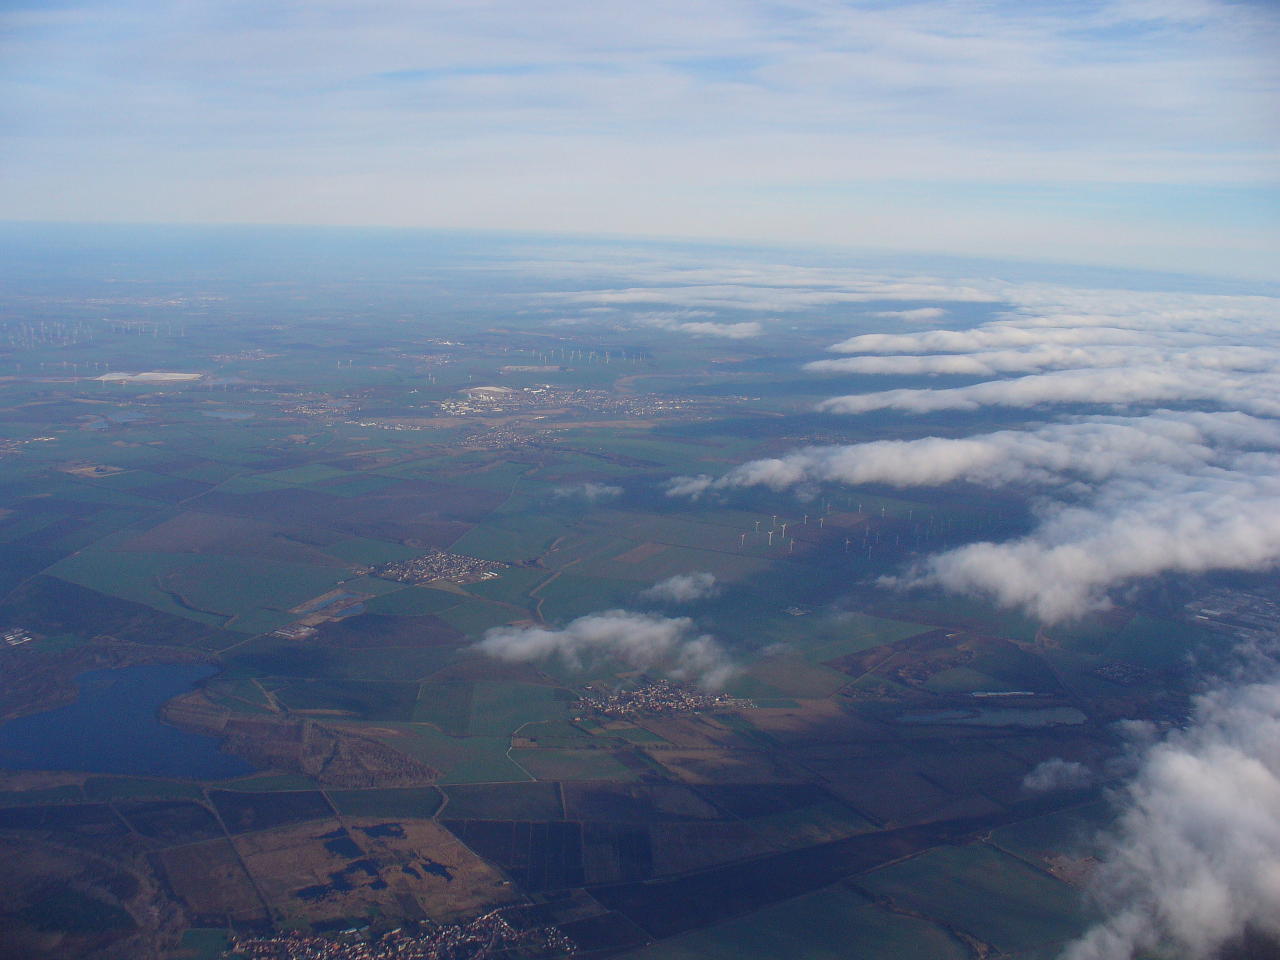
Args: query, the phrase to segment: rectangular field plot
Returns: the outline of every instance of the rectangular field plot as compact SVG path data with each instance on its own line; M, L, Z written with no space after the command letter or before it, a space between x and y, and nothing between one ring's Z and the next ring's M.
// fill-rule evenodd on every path
M367 720L386 720L407 721L411 719L418 694L418 684L382 681L338 680L309 680L290 683L274 692L277 700L291 711L324 715L335 715Z
M470 785L452 785L445 788L447 799L446 815L452 820L554 820L563 818L563 808L559 784L552 782L520 782Z
M260 637L248 641L224 657L230 675L284 678L322 678L340 680L378 680L397 681L426 676L443 666L450 657L450 648L438 646L391 646L367 648L345 648L332 645L321 646L267 637Z
M465 533L449 548L454 552L470 556L506 562L518 562L542 555L565 531L563 522L557 518L523 515L516 517L504 516L489 519Z
M259 613L280 616L291 607L332 588L341 574L340 568L260 559L104 550L94 548L56 564L49 572L63 579L174 615L206 624L254 633L260 629L240 623L237 618Z
M262 521L238 517L230 517L192 511L179 514L132 537L122 544L122 549L136 552L217 554L233 557L246 557L342 567L345 559L331 554L320 542L334 537L318 537L316 532L295 530Z
M428 682L420 685L412 716L414 722L431 723L445 733L454 736L465 736L469 729L475 684L468 682Z
M256 891L235 850L227 839L220 839L172 848L157 855L172 889L186 903L196 921L225 927L228 922L264 922L268 916L266 908Z
M568 692L556 687L527 684L480 682L475 684L470 706L471 713L468 729L468 734L482 736L499 736L514 733L524 724L566 719L573 696Z
M961 847L937 847L921 856L876 870L860 878L859 883L874 894L973 935L1004 953L1051 949L1082 933L1088 921L1077 891L1014 858L983 845L973 844Z
M381 724L372 728L361 728L361 732L378 738L392 748L428 764L440 772L440 783L495 783L531 780L531 776L508 757L510 737L453 737L426 723L407 724Z
M443 801L440 791L433 787L418 788L396 788L349 790L328 790L327 794L331 802L341 815L351 817L373 817L393 819L430 819L440 807Z
M461 602L463 598L455 594L420 586L409 586L396 589L366 601L365 608L371 614L413 617L435 614L454 606Z
M1107 802L1095 802L1008 825L992 831L990 842L1001 849L1056 874L1063 868L1069 868L1069 861L1096 854L1098 833L1109 825L1114 816L1114 810Z
M499 864L524 890L543 891L578 886L585 882L642 880L652 876L652 859L647 831L643 827L624 824L530 821L449 821L444 824L471 848L490 861Z
M540 603L539 610L548 622L559 623L600 610L627 606L635 602L636 596L642 585L634 581L579 575L580 563L541 584L532 594L534 600Z
M569 818L605 822L624 822L643 823L673 821L701 821L718 819L722 813L691 789L675 784L590 783L568 783L564 785L565 803Z
M512 760L538 780L630 780L637 776L637 770L624 764L611 752L603 749L533 749L517 748L510 751Z
M333 811L321 793L314 791L256 793L224 790L209 790L209 797L230 833L262 830L282 825L332 816Z
M760 659L753 663L743 673L729 680L727 691L733 695L751 698L822 698L830 696L850 681L848 676L830 668L793 655L781 655Z
M892 958L896 960L967 960L971 955L963 943L941 928L924 920L890 913L840 885L760 910L729 922L669 939L625 955L626 960L772 960L785 957L795 960L834 960L838 958Z
M727 783L750 784L795 781L796 775L761 752L743 749L677 749L654 747L646 750L651 759L665 768L676 779L687 784L708 784Z
M159 801L117 804L117 810L135 831L143 836L165 843L189 843L223 836L222 828L209 810L203 805L186 801Z

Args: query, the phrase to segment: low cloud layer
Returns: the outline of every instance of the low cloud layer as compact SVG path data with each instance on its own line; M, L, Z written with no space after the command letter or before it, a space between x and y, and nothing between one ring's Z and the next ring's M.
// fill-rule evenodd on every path
M670 603L687 603L713 596L720 590L716 577L711 572L693 572L686 574L677 574L658 582L642 592L640 596L644 599Z
M622 495L624 491L622 487L589 481L577 485L556 487L554 492L557 497L567 498L580 497L592 502L613 499Z
M1267 374L1209 371L1176 365L1057 371L946 389L899 389L836 397L820 402L819 411L852 415L891 409L915 414L947 410L973 411L985 407L1029 408L1051 404L1134 405L1149 406L1185 402L1207 403L1267 416L1280 416L1280 377L1273 373Z
M1005 430L960 439L932 437L908 441L877 441L860 444L801 448L784 456L748 462L715 479L706 475L675 478L667 484L670 496L697 496L709 490L759 486L780 490L805 484L827 482L851 484L879 483L902 487L932 486L960 480L994 487L1015 484L1055 485L1072 480L1095 482L1160 465L1191 469L1210 464L1227 465L1244 450L1280 450L1280 423L1237 413L1208 413L1160 411L1146 417L1089 417L1017 430Z
M764 326L758 321L723 322L695 319L690 319L680 315L649 315L644 318L645 324L665 330L703 337L709 337L736 340L754 338L764 334Z
M939 586L949 591L988 597L1003 606L1019 607L1045 622L1056 622L1109 606L1108 593L1117 586L1167 572L1201 573L1212 570L1258 571L1280 564L1280 457L1264 454L1241 455L1231 470L1211 467L1187 474L1155 469L1147 477L1127 477L1102 485L1084 505L1052 502L1039 507L1040 521L1030 535L1003 543L978 542L930 557L901 577L887 578L886 583L904 586Z
M992 487L1027 485L1043 491L1035 505L1036 527L1026 536L1002 543L980 542L926 557L901 574L882 579L888 587L933 587L983 597L1004 606L1017 607L1045 622L1058 622L1107 606L1113 588L1168 572L1270 569L1280 560L1280 423L1243 414L1162 411L1143 417L1093 417L959 439L941 438L804 448L780 458L749 462L716 479L706 475L673 478L667 495L695 498L712 491L761 485L777 490L829 482L852 484L879 483L902 487L939 485L960 480Z
M719 689L737 670L723 649L711 636L695 632L693 621L686 617L674 618L622 610L610 610L579 617L561 628L534 626L506 626L489 629L476 648L490 656L511 662L536 662L558 657L573 670L581 669L591 662L605 659L619 662L634 669L660 670L672 678L695 683L707 689Z
M1090 786L1094 780L1093 772L1084 764L1055 757L1042 762L1026 775L1022 784L1025 789L1035 793L1079 789Z
M1123 809L1115 831L1109 838L1092 891L1106 918L1066 950L1063 960L1128 960L1151 952L1192 960L1210 960L1248 931L1280 940L1280 680L1276 676L1266 681L1219 689L1198 699L1192 724L1148 749L1123 794Z
M1276 358L1274 352L1254 347L1207 346L1191 351L1169 352L1140 347L1060 346L1041 345L1021 350L982 351L962 354L873 355L814 361L804 365L807 371L819 373L846 373L881 375L944 375L991 376L1037 372L1058 369L1103 369L1138 366L1153 367L1163 365L1195 369L1261 371L1273 368Z

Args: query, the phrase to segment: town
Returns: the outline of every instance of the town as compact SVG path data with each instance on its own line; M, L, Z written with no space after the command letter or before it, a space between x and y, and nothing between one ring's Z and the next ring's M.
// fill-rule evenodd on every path
M666 416L689 409L700 401L690 398L679 398L653 394L626 396L604 390L579 388L561 388L545 385L520 389L498 386L477 386L463 390L466 399L449 399L440 402L440 412L452 416L486 416L544 409L571 409L588 412L630 417L645 417Z
M444 581L461 584L493 579L499 575L496 571L508 565L502 562L487 560L437 550L412 559L387 563L374 568L373 574L384 579L415 584Z
M619 690L606 693L598 692L589 687L586 695L578 701L577 706L581 714L592 712L614 718L644 715L658 715L701 712L723 709L741 709L755 707L751 701L720 694L705 693L684 688L665 679L658 679L631 690Z
M485 960L520 946L523 957L564 957L576 954L576 945L555 926L518 928L499 910L493 910L468 922L445 924L416 923L396 928L372 939L356 934L332 937L295 931L272 936L237 940L224 956L230 958L248 957L257 960Z

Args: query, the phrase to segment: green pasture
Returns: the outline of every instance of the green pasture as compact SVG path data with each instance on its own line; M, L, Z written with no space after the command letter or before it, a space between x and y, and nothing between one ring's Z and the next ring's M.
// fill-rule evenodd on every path
M637 772L621 764L612 753L604 749L548 749L516 748L511 750L511 757L537 780L631 780L636 778Z
M567 533L562 519L532 514L523 515L491 517L467 532L450 547L452 552L481 558L515 563L542 555L555 540Z
M1011 824L995 829L990 835L990 842L1005 851L1035 864L1040 863L1045 855L1061 855L1076 857L1092 854L1096 849L1098 834L1110 824L1114 816L1114 808L1103 800Z
M444 733L460 737L467 734L471 719L471 707L475 684L468 682L427 682L420 685L411 720L417 723L432 723Z
M446 647L322 647L266 636L252 639L222 654L228 677L260 677L403 681L427 676L448 662L452 652Z
M415 617L437 614L461 603L464 599L461 595L421 586L407 586L390 581L379 581L372 577L370 583L380 583L390 585L390 590L365 602L365 609L370 613L382 615ZM361 589L348 582L347 586L357 590Z
M81 788L76 784L25 790L0 790L0 806L20 806L49 803L79 802L85 798Z
M220 789L243 792L269 792L310 791L316 789L316 783L309 778L293 774L266 774L219 784Z
M468 636L477 640L488 629L527 617L527 612L507 606L486 601L461 598L461 602L439 611L436 615L442 620Z
M352 537L329 545L324 548L326 552L342 560L352 563L372 566L397 561L407 560L422 554L421 550L386 541L357 537Z
M547 579L550 574L547 570L530 568L514 567L498 571L498 578L465 585L465 589L468 593L483 599L520 606L530 605L529 591L539 583Z
M202 787L189 782L127 777L90 777L84 784L84 796L90 800L114 800L137 799L141 800L164 799L201 799L203 795Z
M1006 954L1054 949L1084 931L1088 921L1078 891L1019 860L985 845L973 844L960 847L937 847L917 857L879 869L861 877L859 883L877 895L888 897L920 913L967 931Z
M845 887L839 885L777 904L724 923L665 940L625 955L626 960L853 960L863 958L892 958L896 960L968 960L971 952L942 928L926 920L890 912Z
M455 784L444 789L447 800L442 817L452 820L488 819L493 820L559 820L564 816L559 784L552 782L526 782L486 784Z
M615 580L602 577L578 575L577 571L581 565L576 565L553 579L548 579L537 590L533 597L534 602L541 601L540 609L543 619L551 623L562 623L583 615L611 608L632 606L642 585L631 581Z
M159 579L181 564L191 562L189 555L115 552L91 549L67 558L49 568L45 573L96 591L146 605L169 614L212 626L220 626L226 622L229 615L192 610L178 604L157 586Z
M258 478L275 484L308 485L341 479L350 479L354 477L353 473L324 464L316 463L260 474Z
M468 734L486 736L510 735L525 723L564 719L568 713L568 705L572 698L567 692L557 688L530 684L487 682L474 683Z
M364 720L382 720L409 721L414 713L414 705L418 695L418 684L410 682L317 679L290 683L274 692L277 701L292 711L337 711Z
M829 697L850 681L848 676L831 668L791 655L780 655L754 661L741 673L731 679L726 686L726 691L735 696L751 698L788 698L815 699Z
M218 960L225 956L231 945L229 931L221 928L192 928L184 931L177 950L172 956L172 960Z
M379 738L389 746L429 765L440 771L440 784L510 782L531 780L530 776L510 761L507 755L510 744L509 737L457 737L448 735L431 725L423 723L397 724L382 723L379 727L394 730L394 736L369 729L368 734Z
M317 490L334 496L355 498L378 493L396 485L399 481L393 478L374 475L349 474L346 479L335 479L308 485Z

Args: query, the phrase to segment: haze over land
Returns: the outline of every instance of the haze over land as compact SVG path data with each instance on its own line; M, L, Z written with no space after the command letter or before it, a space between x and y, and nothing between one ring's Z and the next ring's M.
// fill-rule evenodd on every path
M1206 960L1243 937L1269 937L1277 756L1262 731L1275 722L1278 419L1272 409L1276 299L1266 288L1147 277L1122 290L1111 273L1060 271L1000 282L940 260L859 265L819 253L385 232L9 227L47 267L11 261L4 367L7 582L2 703L22 724L0 728L0 838L29 862L8 917L26 949L58 918L40 910L39 891L68 882L114 919L94 935L159 957L181 932L307 924L321 932L371 909L464 924L371 937L485 937L491 907L555 957L560 935L606 955L696 948L723 957L749 936L762 956L791 955L834 933L903 956L964 956L962 933L1010 954L1117 960L1159 947ZM247 779L202 766L179 781L155 758L101 746L87 761L57 753L57 710L97 666L149 684L165 718L262 771ZM110 815L153 839L74 840L79 860L52 859L72 823ZM552 896L550 934L517 911L524 895ZM220 672L194 689L164 673L194 659ZM209 888L190 844L225 862L226 883ZM981 908L955 900L955 875L986 886ZM412 864L417 855L467 880L460 888ZM120 865L114 880L88 868L105 851ZM541 830L519 853L506 832Z

